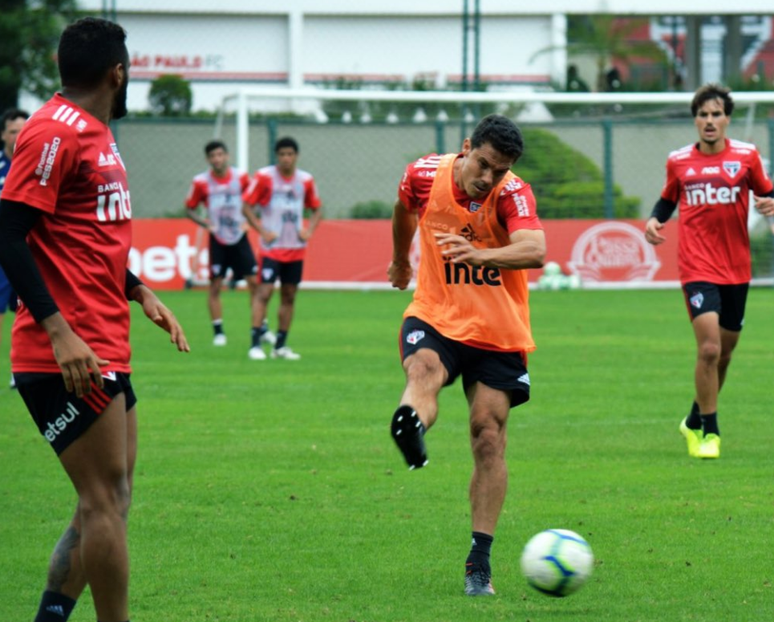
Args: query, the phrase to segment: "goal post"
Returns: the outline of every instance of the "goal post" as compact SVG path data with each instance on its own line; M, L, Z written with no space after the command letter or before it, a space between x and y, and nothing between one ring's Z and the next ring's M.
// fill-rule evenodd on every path
M286 108L295 113L306 114L323 124L329 120L323 111L322 102L347 102L365 104L414 104L420 106L429 102L439 105L473 106L477 104L491 104L505 109L514 107L523 109L530 106L573 105L584 107L600 106L610 110L626 106L652 106L656 108L672 105L689 106L694 93L684 92L642 93L638 92L592 93L572 93L528 90L491 91L479 92L380 90L343 90L312 88L294 89L282 88L243 87L234 92L224 96L218 111L217 132L225 114L230 108L236 115L236 165L245 170L249 170L249 116L252 101L272 102L277 109L277 102L288 102ZM766 91L731 92L736 104L754 112L756 104L774 104L774 92Z

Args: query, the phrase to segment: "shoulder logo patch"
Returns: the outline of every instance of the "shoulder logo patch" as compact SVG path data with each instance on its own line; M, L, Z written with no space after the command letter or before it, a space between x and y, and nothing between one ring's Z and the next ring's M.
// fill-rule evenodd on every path
M425 332L422 330L413 330L406 338L407 342L412 345L416 345L419 341L425 337Z

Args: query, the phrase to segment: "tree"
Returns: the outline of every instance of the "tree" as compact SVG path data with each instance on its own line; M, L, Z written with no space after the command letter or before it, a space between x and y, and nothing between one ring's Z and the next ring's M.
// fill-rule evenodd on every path
M19 93L23 88L45 101L53 94L59 83L56 59L56 48L64 25L76 17L76 0L0 0L0 81L0 111L18 105Z
M190 114L192 103L192 92L190 83L181 76L170 74L164 74L153 80L149 94L149 102L154 113L166 116L178 116Z
M571 17L568 24L568 44L561 49L566 49L568 56L588 55L594 57L597 71L596 84L597 91L617 90L621 85L616 86L612 84L615 76L607 75L614 69L613 60L628 65L634 58L642 58L664 60L664 54L653 41L632 40L632 35L648 23L642 18L621 19L611 15L596 15ZM555 50L558 46L552 46L538 51L532 58L544 53Z

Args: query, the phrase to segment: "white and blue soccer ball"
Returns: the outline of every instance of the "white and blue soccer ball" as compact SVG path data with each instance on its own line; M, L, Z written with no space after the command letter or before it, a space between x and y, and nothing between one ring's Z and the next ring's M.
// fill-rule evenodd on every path
M536 589L548 595L559 597L567 596L577 591L587 580L592 573L594 560L590 545L583 537L573 531L562 529L550 529L539 533L532 537L526 545L521 558L521 569L529 584Z

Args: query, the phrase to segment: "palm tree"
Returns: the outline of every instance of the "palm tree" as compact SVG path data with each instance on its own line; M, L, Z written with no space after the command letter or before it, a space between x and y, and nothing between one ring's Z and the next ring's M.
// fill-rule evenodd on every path
M608 91L607 72L615 60L628 65L635 58L643 58L663 60L664 54L653 41L631 40L632 34L647 24L647 20L643 18L622 19L611 15L586 16L570 17L568 27L568 44L561 48L566 49L568 56L587 55L594 56L597 70L596 85L598 91ZM555 50L555 45L538 51L530 60L543 53Z

